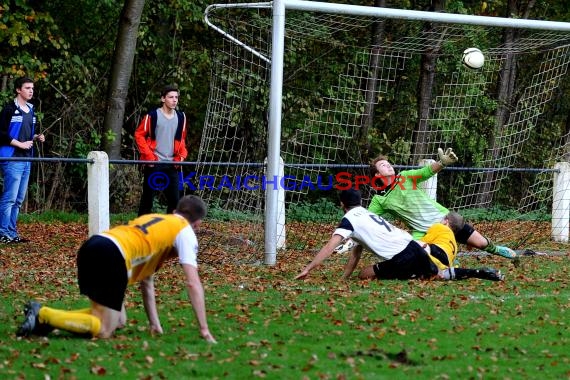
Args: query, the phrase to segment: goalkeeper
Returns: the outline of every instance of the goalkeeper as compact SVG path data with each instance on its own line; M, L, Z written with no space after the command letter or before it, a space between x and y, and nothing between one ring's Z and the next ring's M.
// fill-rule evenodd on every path
M380 216L389 215L401 220L410 228L415 239L421 238L432 225L440 221L448 214L449 210L429 197L425 191L418 190L417 186L412 186L410 179L414 178L414 185L427 180L448 166L453 164L459 160L450 147L444 152L440 147L438 151L439 161L435 162L420 169L404 170L397 175L393 167L386 156L381 155L373 161L372 165L376 175L376 183L381 180L383 190L373 197L369 206L370 211ZM496 245L476 230L470 224L464 223L463 227L455 233L456 241L509 259L516 259L517 255L515 251L505 246ZM409 182L397 184L400 177Z

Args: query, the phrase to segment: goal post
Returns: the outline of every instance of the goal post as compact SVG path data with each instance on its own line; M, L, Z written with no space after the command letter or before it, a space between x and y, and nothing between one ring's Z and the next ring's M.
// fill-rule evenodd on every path
M304 163L312 165L357 162L366 156L352 146L357 139L368 139L361 136L364 102L371 92L377 109L393 94L391 88L411 76L407 69L418 62L418 57L431 49L436 52L431 55L450 71L441 70L425 115L415 115L412 123L402 120L404 132L413 142L413 148L402 138L392 143L392 148L409 164L416 164L421 160L433 158L436 148L443 144L452 146L460 133L466 133L469 118L477 108L484 108L491 115L487 121L494 137L486 151L478 152L471 159L472 165L498 169L474 173L470 180L461 179L454 188L457 201L452 208L486 207L493 200L494 184L499 187L504 180L503 169L513 167L523 146L563 80L570 62L570 23L405 10L297 0L278 0L268 3L214 4L206 10L207 23L223 36L224 55L215 57L211 95L199 159L207 162L241 159L248 148L243 136L253 131L265 137L266 149L266 178L278 178L280 174L280 159L296 179L324 173L322 168L314 171L296 171ZM356 52L351 61L339 63L338 80L326 89L319 90L320 100L308 89L303 90L312 99L297 107L307 116L304 120L288 121L283 102L293 91L284 93L285 67L289 46L295 55L307 48L300 40L309 35L342 50L345 45L339 40L356 28L364 30L373 23L388 20L417 23L411 30L416 30L417 35L389 36L373 52L369 44ZM538 72L530 74L529 85L507 113L501 113L504 100L491 98L486 91L511 56L527 54L544 61ZM492 34L505 29L519 29L538 33L520 37L516 46L486 47L486 66L476 73L461 67L458 56L481 31ZM276 264L278 242L282 233L282 193L269 185L263 192L263 230L264 264ZM543 201L544 183L551 183L551 173L536 181L527 202ZM381 67L377 78L370 78L372 54L378 54ZM408 125L427 124L427 132L409 131ZM284 120L302 127L288 129L284 138L282 124ZM297 59L310 65L323 56ZM433 23L435 32L422 30L422 23ZM242 12L225 18L220 13L237 9ZM238 80L251 86L245 91L236 88ZM248 54L241 67L230 66ZM249 19L244 13L255 8L258 12ZM365 82L372 79L377 85L371 91ZM548 160L557 162L562 153L556 152ZM255 117L254 121L242 119L240 112ZM238 139L241 145L229 147L231 139ZM268 110L265 121L261 115L263 106ZM295 72L314 69L316 65L309 69L294 67ZM294 21L289 21L291 12L296 12ZM443 39L437 46L432 40L437 38ZM239 208L251 210L250 203Z
M267 160L267 172L269 178L277 178L280 173L280 159L282 103L283 85L283 74L285 37L285 25L286 9L284 1L274 1L272 6L273 14L272 37L272 54L269 99L268 149ZM264 263L267 265L275 265L277 252L278 230L279 192L284 189L268 189L266 195L267 202L265 220L265 240L264 244L265 250Z

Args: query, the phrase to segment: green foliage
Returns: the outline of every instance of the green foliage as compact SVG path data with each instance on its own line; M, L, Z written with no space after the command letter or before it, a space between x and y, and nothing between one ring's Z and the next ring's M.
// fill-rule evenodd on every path
M137 217L137 214L134 212L130 212L126 213L115 213L111 214L110 220L111 226L123 224L126 224Z
M339 221L343 214L338 204L333 203L331 200L324 198L319 198L315 203L309 203L304 201L297 203L290 204L287 209L287 219L292 221L309 222L329 222L333 220Z
M208 208L207 218L210 219L224 221L242 221L259 222L262 217L259 213L255 213L250 211L242 211L228 210L219 202L215 202L217 203L210 204Z
M0 75L7 75L13 77L27 76L36 80L46 78L49 74L49 57L56 54L62 54L69 47L61 35L56 21L52 17L50 13L39 10L27 1L14 1L10 2L3 2L0 6L0 39L3 43L0 47L0 55L3 59L0 63Z
M56 210L49 210L44 212L26 213L20 213L19 222L26 223L38 223L36 222L45 223L87 223L88 217L85 213L71 212L62 211Z
M70 211L49 210L44 212L24 213L20 213L19 221L25 224L38 223L44 223L48 224L53 223L88 223L88 214ZM126 213L112 213L110 216L110 221L111 225L124 224L138 216L133 212L128 212Z
M494 206L494 207L483 209L467 209L461 210L461 213L467 220L476 222L487 221L507 221L511 220L526 221L550 221L552 217L550 213L545 209L528 212L521 214L520 211L512 209L507 209L500 206Z
M342 212L337 204L326 198L319 198L316 202L312 203L307 202L291 203L287 206L287 221L310 222L329 222L332 220L338 221L342 216ZM208 214L208 219L224 221L240 221L263 222L263 215L258 212L228 210L219 202L217 202L209 205Z

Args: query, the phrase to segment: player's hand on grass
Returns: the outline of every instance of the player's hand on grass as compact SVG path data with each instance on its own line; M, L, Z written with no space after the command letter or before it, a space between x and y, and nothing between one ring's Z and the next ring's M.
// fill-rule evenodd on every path
M150 327L150 331L151 335L159 335L163 334L163 330L161 326L162 325L151 325Z
M300 274L295 277L296 280L304 279L308 276L309 272L307 269L304 269Z
M217 342L216 340L210 332L208 328L206 328L200 330L201 336L209 343L213 344L217 344Z
M458 158L451 148L447 148L444 153L443 148L438 148L438 152L439 162L440 162L442 166L446 167L447 166L452 165L458 161Z

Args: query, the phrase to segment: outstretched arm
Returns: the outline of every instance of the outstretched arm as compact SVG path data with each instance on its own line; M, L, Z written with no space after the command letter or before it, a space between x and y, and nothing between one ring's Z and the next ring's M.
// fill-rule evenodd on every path
M344 279L348 279L350 277L357 265L360 260L363 248L362 245L358 244L358 245L354 246L351 251L351 255L346 265L345 264L345 268L343 276Z
M204 291L202 284L196 267L188 264L182 264L183 269L186 276L186 282L188 294L196 316L199 326L201 335L208 343L217 343L215 339L209 330L207 322Z
M342 242L343 238L341 235L334 234L324 247L322 247L318 254L314 258L303 270L300 274L295 277L295 279L303 279L307 277L310 271L314 269L315 267L319 265L331 255L336 247Z
M154 276L150 276L140 282L140 287L143 299L144 308L148 318L151 332L151 334L157 333L162 335L163 331L161 326L157 310L156 304L154 284Z

